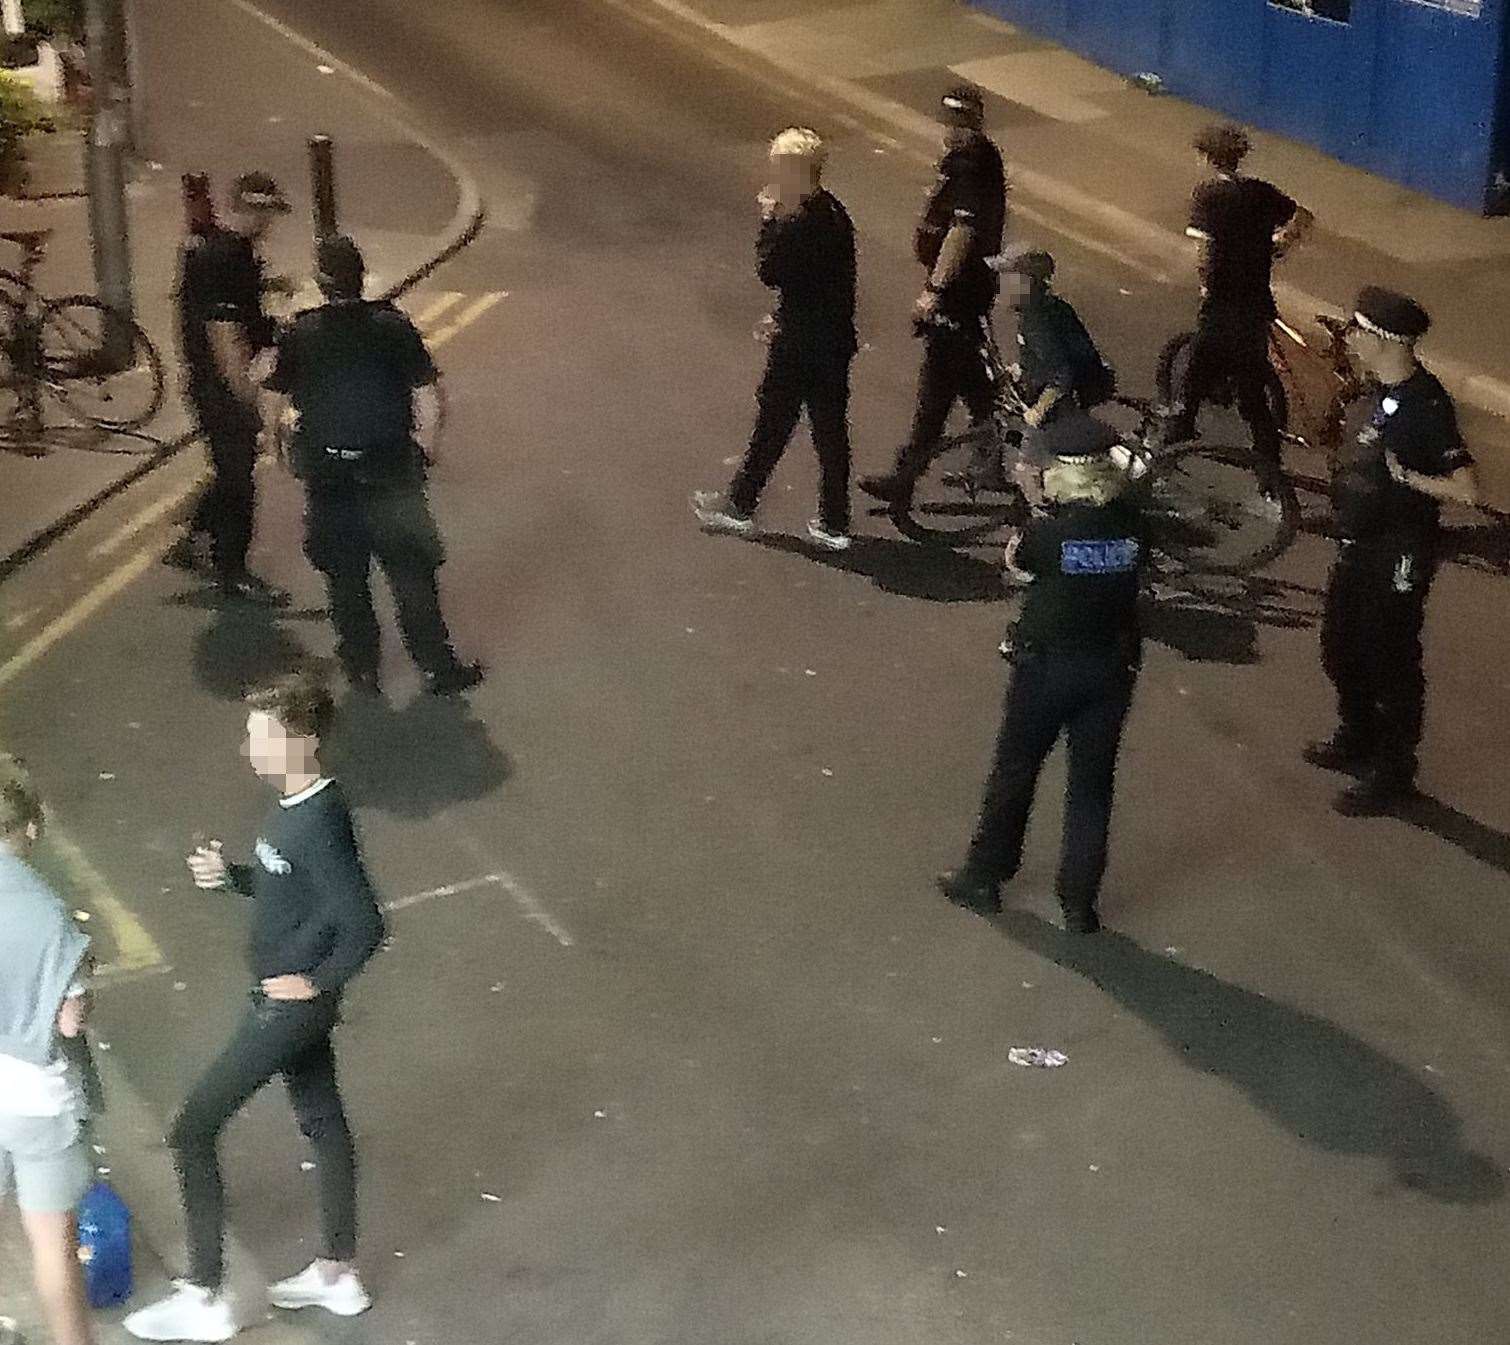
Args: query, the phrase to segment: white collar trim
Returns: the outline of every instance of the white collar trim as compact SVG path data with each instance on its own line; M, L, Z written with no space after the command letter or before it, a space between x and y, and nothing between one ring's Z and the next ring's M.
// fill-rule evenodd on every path
M332 783L331 778L327 777L321 777L311 785L294 795L281 797L279 801L280 805L285 808L293 807L306 800Z

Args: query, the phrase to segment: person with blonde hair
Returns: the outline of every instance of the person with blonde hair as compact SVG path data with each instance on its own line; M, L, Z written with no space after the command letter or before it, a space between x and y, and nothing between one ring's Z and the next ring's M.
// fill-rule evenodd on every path
M855 351L856 251L854 226L842 203L820 183L828 149L812 128L791 127L778 134L770 144L771 181L758 198L762 218L756 246L758 278L780 295L776 309L758 334L770 344L764 375L757 393L757 418L747 451L725 496L699 491L693 497L694 512L706 530L746 535L754 530L753 514L763 490L789 442L804 407L808 414L821 475L819 514L807 527L813 543L834 552L850 546L849 482L851 453L848 425L849 369Z

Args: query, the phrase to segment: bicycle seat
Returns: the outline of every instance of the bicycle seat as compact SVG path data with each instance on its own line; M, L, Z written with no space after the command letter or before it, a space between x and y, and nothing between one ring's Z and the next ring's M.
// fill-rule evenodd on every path
M43 229L31 231L0 232L0 240L12 243L28 251L36 251L41 249L55 232L51 229Z

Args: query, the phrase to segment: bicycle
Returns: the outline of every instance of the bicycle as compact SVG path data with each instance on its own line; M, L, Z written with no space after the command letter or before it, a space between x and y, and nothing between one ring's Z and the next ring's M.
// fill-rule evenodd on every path
M1179 571L1219 574L1244 574L1268 564L1294 540L1293 520L1273 517L1261 509L1261 481L1251 451L1197 442L1165 449L1159 435L1163 417L1155 403L1120 393L1091 412L1112 429L1137 463L1135 488L1160 554ZM1029 407L1015 368L1005 365L988 322L983 322L981 354L998 395L989 420L942 439L915 487L908 508L888 511L897 529L914 540L957 547L983 543L1025 522L1041 481L1042 465L1034 460L1026 414ZM998 461L1007 469L1005 481L992 481Z
M163 361L140 325L123 319L99 299L82 294L49 299L35 288L31 279L44 257L51 230L0 233L0 240L19 248L23 256L16 272L0 268L0 424L17 425L30 438L43 429L42 392L46 392L72 419L111 433L131 432L146 423L161 409L164 393Z

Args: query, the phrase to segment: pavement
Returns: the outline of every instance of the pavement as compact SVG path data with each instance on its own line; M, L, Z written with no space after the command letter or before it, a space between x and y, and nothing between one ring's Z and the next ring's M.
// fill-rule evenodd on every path
M1052 927L1061 762L1051 760L1012 911L988 923L945 905L929 876L959 857L989 756L1003 678L995 650L1009 605L988 552L930 553L861 508L855 550L832 557L800 542L816 475L801 436L771 483L754 543L703 537L686 508L691 488L722 483L747 436L765 297L750 268L765 140L790 119L832 131L831 180L861 232L861 336L853 413L858 471L885 460L908 419L916 367L910 230L933 146L646 2L631 12L600 0L270 1L270 10L404 99L489 201L489 227L404 299L443 362L452 416L431 493L448 542L442 597L461 649L490 663L490 680L465 700L430 700L389 635L383 702L344 707L330 759L353 799L370 868L393 909L393 943L354 988L339 1050L363 1160L361 1261L377 1304L356 1323L281 1318L246 1339L451 1343L1047 1345L1306 1345L1496 1339L1510 1309L1499 1261L1506 1236L1510 1003L1502 966L1510 853L1504 700L1503 574L1455 563L1439 579L1428 632L1432 695L1421 808L1406 818L1350 824L1325 807L1335 783L1297 762L1299 743L1330 726L1314 645L1328 547L1307 535L1264 577L1160 597L1125 753L1104 914L1113 933L1089 947ZM153 1138L229 1028L243 986L241 913L184 883L183 845L201 827L243 851L268 797L237 760L242 684L332 645L318 581L301 559L298 490L276 471L264 476L254 566L295 594L285 613L220 609L154 560L197 467L182 453L93 512L0 584L0 736L33 761L53 812L47 866L88 911L108 967L97 1024L129 1120L111 1163L165 1262L178 1258L172 1188ZM284 1098L267 1089L226 1135L234 1262L282 1273L309 1259L313 1190ZM1194 297L1129 247L1065 218L1042 224L1093 324L1137 384ZM190 64L220 44L196 31L223 0L169 26ZM304 56L287 50L251 71L253 87L291 84ZM1014 1045L1062 1049L1061 1070L1013 1066ZM777 0L762 20L808 12Z

